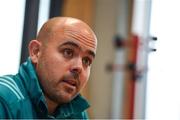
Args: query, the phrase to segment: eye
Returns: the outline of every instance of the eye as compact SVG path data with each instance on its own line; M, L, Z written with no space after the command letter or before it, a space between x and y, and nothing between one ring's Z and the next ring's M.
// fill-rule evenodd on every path
M68 48L67 48L63 50L63 54L65 58L72 58L73 56L73 50Z
M86 57L82 59L83 64L86 66L90 66L92 64L92 60L88 57Z

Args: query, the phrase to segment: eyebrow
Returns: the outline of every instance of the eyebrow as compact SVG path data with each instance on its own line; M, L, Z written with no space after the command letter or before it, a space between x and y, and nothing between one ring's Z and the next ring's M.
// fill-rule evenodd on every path
M79 49L81 49L79 45L71 41L68 41L64 43L59 46L64 46L69 45L75 47ZM88 49L87 53L92 56L93 56L94 59L95 57L95 53L93 51L89 50Z

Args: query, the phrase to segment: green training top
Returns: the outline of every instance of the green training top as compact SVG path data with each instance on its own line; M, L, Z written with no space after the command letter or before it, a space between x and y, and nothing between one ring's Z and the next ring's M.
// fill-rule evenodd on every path
M77 119L87 119L87 114L85 110L89 107L89 106L88 102L80 95L76 97L70 102L66 104L64 104L57 108L53 116L48 114L47 104L46 104L44 95L41 88L34 68L30 59L29 57L26 62L22 64L17 75L8 75L0 77L0 118L3 119L3 118L10 119L30 118L33 119L43 118L70 119L72 118Z

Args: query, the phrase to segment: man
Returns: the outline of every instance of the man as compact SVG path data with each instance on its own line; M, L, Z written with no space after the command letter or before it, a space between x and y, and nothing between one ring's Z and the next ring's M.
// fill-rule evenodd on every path
M21 65L18 74L14 75L8 75L0 77L0 118L60 118L64 119L69 118L77 118L86 119L87 115L85 110L90 106L85 99L79 94L80 92L87 82L90 74L91 65L95 57L97 44L97 40L94 32L90 29L88 25L81 21L77 19L68 17L55 17L46 22L41 29L38 35L36 40L31 40L29 44L29 57L27 61Z

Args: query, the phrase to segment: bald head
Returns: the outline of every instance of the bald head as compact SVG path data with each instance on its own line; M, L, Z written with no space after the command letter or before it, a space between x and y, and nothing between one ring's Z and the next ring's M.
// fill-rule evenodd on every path
M38 34L37 39L38 40L42 42L46 41L52 38L57 32L58 30L58 34L65 35L69 35L73 37L74 34L81 34L87 38L91 45L92 38L94 42L91 46L95 46L96 47L97 42L96 38L97 39L94 33L88 25L82 21L78 19L69 17L56 17L49 20L43 25ZM85 36L88 35L87 37Z

